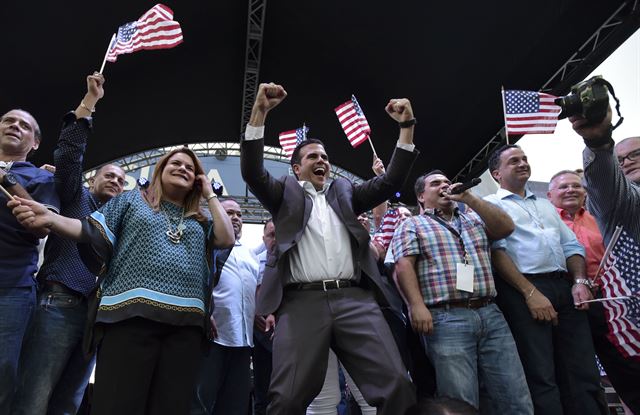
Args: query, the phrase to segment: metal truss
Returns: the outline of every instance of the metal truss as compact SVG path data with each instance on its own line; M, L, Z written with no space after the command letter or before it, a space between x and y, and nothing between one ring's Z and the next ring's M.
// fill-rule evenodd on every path
M638 11L637 4L638 0L624 2L596 31L556 72L542 87L541 90L550 90L554 93L558 94L567 92L571 85L579 81L585 76L582 67L587 66L592 70L605 59L597 59L603 55L597 50L610 40L610 35L616 32L621 31L627 32L627 36L631 35L638 27ZM611 49L615 49L619 44L611 45ZM629 25L625 25L625 23L633 23Z
M626 39L640 27L640 11L638 7L638 0L624 2L565 63L546 81L541 90L549 91L553 94L558 95L566 93L570 86L578 82L604 60L611 52L621 44L620 39ZM487 167L489 157L493 151L506 142L504 127L493 136L487 143L455 176L452 180L455 182L479 176ZM512 136L511 143L517 142L522 136Z
M121 166L126 174L155 164L166 153L177 148L186 147L192 150L200 157L240 157L240 145L236 142L203 142L157 148L138 153L104 164L115 164ZM240 204L243 211L243 221L247 223L264 223L270 216L257 199L249 194L248 190L242 195L229 195ZM282 149L278 147L264 146L264 158L290 165L290 159ZM364 182L363 178L332 164L331 178L344 178L356 184ZM84 172L85 184L100 167Z
M242 116L239 131L243 131L250 118L251 110L254 103L259 81L259 75L261 56L263 34L267 0L249 0L248 8L247 31L247 35L243 92Z

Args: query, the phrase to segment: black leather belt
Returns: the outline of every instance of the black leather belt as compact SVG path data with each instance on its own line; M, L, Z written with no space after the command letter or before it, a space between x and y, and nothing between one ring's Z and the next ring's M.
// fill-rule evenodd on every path
M568 273L564 271L554 271L550 272L544 273L529 274L525 273L524 276L528 278L546 278L565 279L569 279L568 277Z
M447 302L439 303L429 307L432 308L460 308L477 309L486 306L490 304L494 301L493 297L479 297L475 298L472 298L460 300L455 300Z
M289 284L284 287L285 291L292 290L319 290L323 291L353 287L357 286L357 282L353 280L341 279L334 280L325 280L316 282L304 283L295 283Z
M48 292L64 294L71 295L77 297L83 298L83 295L67 287L61 283L52 281L45 281L43 285L43 289Z

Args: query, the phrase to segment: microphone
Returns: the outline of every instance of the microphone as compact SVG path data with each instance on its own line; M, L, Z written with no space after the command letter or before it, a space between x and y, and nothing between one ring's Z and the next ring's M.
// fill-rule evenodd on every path
M482 180L479 178L475 178L470 181L449 190L449 194L453 195L460 194L469 189L476 186L481 183Z

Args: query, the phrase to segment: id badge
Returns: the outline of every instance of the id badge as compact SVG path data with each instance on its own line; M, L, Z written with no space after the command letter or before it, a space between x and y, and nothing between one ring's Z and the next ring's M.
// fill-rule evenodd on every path
M459 290L468 292L473 293L474 289L474 268L472 265L461 263L456 263L456 289Z

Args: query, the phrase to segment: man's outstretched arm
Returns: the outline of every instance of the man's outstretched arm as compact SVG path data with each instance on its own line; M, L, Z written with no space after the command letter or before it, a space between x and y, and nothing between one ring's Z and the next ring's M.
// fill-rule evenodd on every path
M282 86L272 83L264 83L259 86L249 122L244 136L241 142L241 169L242 177L253 193L268 210L273 211L281 199L282 187L267 171L264 167L263 151L264 147L264 127L268 113L283 101L287 94Z

